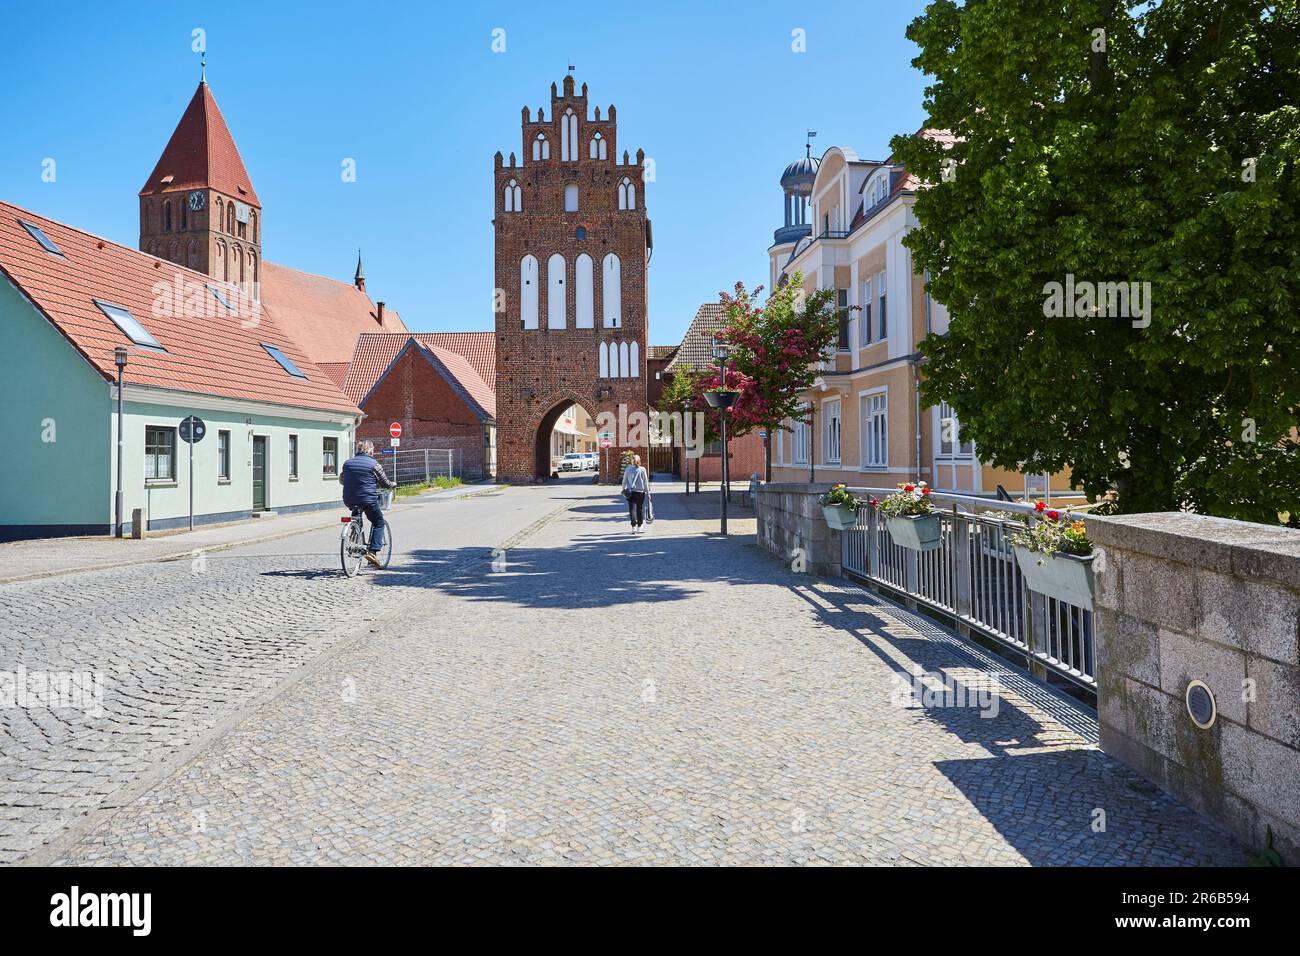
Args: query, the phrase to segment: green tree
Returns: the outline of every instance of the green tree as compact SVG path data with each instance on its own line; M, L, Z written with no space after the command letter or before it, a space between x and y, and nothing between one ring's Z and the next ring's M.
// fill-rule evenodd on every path
M1073 481L1093 496L1116 490L1119 511L1138 512L1184 508L1248 520L1300 524L1300 466L1296 433L1300 395L1300 19L1294 0L1154 0L1130 8L1113 0L1067 0L1051 6L1024 0L935 0L906 32L922 51L913 63L934 79L927 89L928 129L949 133L894 138L896 157L925 182L914 207L920 226L905 239L935 298L950 310L950 329L924 339L926 402L949 401L982 457L1000 466L1072 471ZM1116 318L1093 314L1083 293L1057 317L1048 292L1069 277L1076 283L1150 283L1149 313Z

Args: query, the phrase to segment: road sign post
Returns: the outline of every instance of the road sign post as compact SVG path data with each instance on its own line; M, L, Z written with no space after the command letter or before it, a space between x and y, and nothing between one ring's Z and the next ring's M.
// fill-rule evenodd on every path
M189 416L180 423L178 430L179 437L189 445L189 530L193 532L194 526L194 445L202 439L206 433L206 426L204 422L195 416Z

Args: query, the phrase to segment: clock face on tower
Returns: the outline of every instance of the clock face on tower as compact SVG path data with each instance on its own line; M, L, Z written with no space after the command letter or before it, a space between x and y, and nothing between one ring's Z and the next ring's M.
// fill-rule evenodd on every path
M201 211L205 205L205 194L199 190L193 190L188 195L188 203L190 211Z

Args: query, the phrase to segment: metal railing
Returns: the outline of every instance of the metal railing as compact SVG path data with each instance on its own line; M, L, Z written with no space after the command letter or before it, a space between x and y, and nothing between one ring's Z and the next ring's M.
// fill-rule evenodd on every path
M383 455L381 463L389 473L389 477L401 485L428 483L439 477L462 477L461 449L402 449L398 448L391 454Z
M1094 614L1090 610L1030 591L1025 585L1010 542L1010 534L1022 526L1012 515L1034 515L1032 505L937 492L931 494L941 523L941 545L933 551L917 552L896 544L875 509L865 504L860 507L858 527L842 533L842 569L849 575L871 583L950 619L961 633L981 635L1015 651L1039 676L1056 675L1095 694L1096 686ZM855 494L883 496L895 489L854 489Z

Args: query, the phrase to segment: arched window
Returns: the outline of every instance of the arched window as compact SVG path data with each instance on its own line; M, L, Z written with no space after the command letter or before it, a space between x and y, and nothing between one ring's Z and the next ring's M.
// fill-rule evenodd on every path
M221 277L223 281L229 281L229 269L225 243L219 240L216 245L216 254L217 260L215 273Z
M183 199L180 203L180 227L182 231L186 231L188 228L188 201Z
M631 377L635 378L639 377L639 344L634 340L630 346L629 354L630 364L629 368Z
M173 223L172 216L172 205L169 199L163 203L163 226L165 232L171 232Z
M235 207L233 201L227 205L226 233L230 235L235 235Z
M239 258L239 281L241 288L244 286L247 280L247 262L241 251Z
M190 240L188 244L187 257L187 266L192 269L199 269L199 249L197 240Z
M575 328L594 328L594 290L593 261L589 255L582 253L577 258L575 264Z
M579 187L575 184L565 184L564 191L564 208L565 212L577 212L579 200Z
M603 340L599 345L599 369L598 374L600 378L608 378L610 369L609 354L609 347Z
M172 240L169 246L167 259L178 264L182 263L179 241Z
M607 142L603 137L602 133L596 131L591 138L589 145L589 158L602 160L607 159Z
M636 208L636 199L635 186L629 178L625 177L619 185L618 209L623 210L630 210Z
M549 146L549 142L545 134L539 132L533 143L532 154L532 160L537 161L548 160L550 155Z
M629 351L627 342L619 343L618 350L618 377L629 377Z
M255 211L250 211L250 238L253 243L258 243L257 220L257 215Z
M570 107L561 118L561 133L562 161L578 161L578 123L577 116Z
M620 261L617 255L610 253L604 257L602 267L602 300L603 326L609 328L621 328L621 282Z
M538 263L536 258L530 254L522 258L520 269L520 316L523 329L538 329Z
M509 212L522 212L522 191L516 180L511 179L504 189L504 211Z
M547 311L548 329L555 330L565 328L567 319L566 272L566 261L561 254L555 253L548 260L548 307Z

